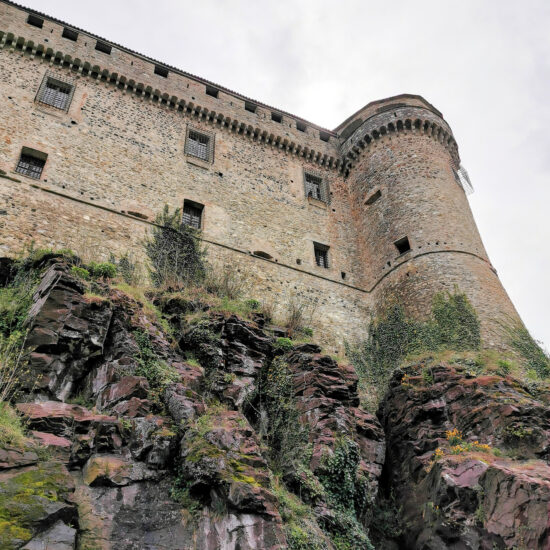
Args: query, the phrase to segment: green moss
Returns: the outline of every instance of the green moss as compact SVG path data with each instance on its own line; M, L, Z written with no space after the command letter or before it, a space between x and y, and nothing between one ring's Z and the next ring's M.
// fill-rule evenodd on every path
M57 463L42 463L37 467L15 476L0 484L0 547L4 549L18 548L20 545L17 540L25 542L32 537L31 526L44 516L48 501L57 501L63 499L67 493L69 480L61 465Z

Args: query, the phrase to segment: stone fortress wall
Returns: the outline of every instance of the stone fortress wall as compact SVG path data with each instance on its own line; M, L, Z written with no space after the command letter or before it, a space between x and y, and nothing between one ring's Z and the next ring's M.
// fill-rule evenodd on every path
M407 95L371 103L332 131L250 99L12 3L0 0L0 168L9 176L0 179L0 254L15 254L31 241L47 247L93 248L102 257L132 250L141 255L141 242L164 203L174 208L187 204L202 208L201 229L211 259L253 275L257 297L283 304L290 298L316 300L315 335L338 352L344 339L353 340L364 335L369 312L376 311L388 296L398 293L412 314L426 315L434 292L457 285L469 295L479 312L488 345L501 345L496 320L504 315L519 319L489 262L457 175L460 156L450 128L436 109L420 97ZM67 110L40 102L45 80L64 83L72 93ZM17 169L23 150L46 159L39 179L29 178ZM190 132L207 137L208 153L200 158L188 150ZM312 176L321 182L319 197L307 196L305 178ZM314 246L327 251L328 267L317 264ZM406 238L410 250L402 252L395 245Z

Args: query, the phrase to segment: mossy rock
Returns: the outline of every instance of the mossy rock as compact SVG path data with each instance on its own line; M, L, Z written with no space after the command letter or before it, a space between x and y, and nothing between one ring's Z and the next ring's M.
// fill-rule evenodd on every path
M65 502L67 495L74 490L73 480L63 465L59 463L42 463L37 466L15 475L0 483L0 548L7 550L18 548L33 537L38 532L49 526L59 519L69 523L75 519L76 511L74 506Z

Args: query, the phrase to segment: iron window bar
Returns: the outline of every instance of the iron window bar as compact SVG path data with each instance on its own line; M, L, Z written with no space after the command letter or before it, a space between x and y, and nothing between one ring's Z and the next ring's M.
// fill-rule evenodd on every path
M43 79L36 97L36 101L43 104L48 105L66 112L70 106L74 92L74 86L72 83L50 75L46 74Z
M16 172L37 180L40 179L43 169L45 165L45 160L37 158L33 156L28 154L22 153L16 168Z
M314 249L316 265L320 267L329 268L328 255L328 246L321 245L314 243Z
M214 142L213 136L206 134L190 128L188 127L185 145L185 153L208 162L213 162Z
M182 220L183 225L192 227L196 229L200 229L201 225L202 209L196 207L189 204L184 204Z
M327 182L319 175L308 172L304 172L304 183L306 196L329 204L330 202L330 196Z

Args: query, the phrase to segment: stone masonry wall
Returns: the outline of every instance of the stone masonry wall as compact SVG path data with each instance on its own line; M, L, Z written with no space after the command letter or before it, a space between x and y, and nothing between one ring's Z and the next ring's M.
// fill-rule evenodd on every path
M282 316L287 302L309 300L315 307L316 338L340 353L343 340L363 337L370 312L379 311L389 297L398 295L412 315L426 316L435 292L457 286L468 294L481 318L486 345L499 347L503 341L501 321L520 320L488 259L463 190L455 175L460 161L452 132L439 111L419 96L404 95L370 103L331 131L255 101L255 112L246 109L247 98L171 67L166 78L154 73L156 62L114 43L110 55L95 49L97 38L80 30L76 42L62 37L64 24L45 17L42 29L27 23L28 12L6 1L0 0L0 92L4 102L0 111L0 168L9 176L0 178L0 254L17 254L33 240L37 246L74 249L88 257L130 252L138 259L143 257L142 242L151 222L166 203L173 209L189 200L203 205L202 232L212 262L245 272L253 282L252 295L274 303ZM35 102L36 94L46 74L71 82L75 93L67 113ZM47 153L47 161L39 182L14 172L23 146ZM214 142L213 162L203 161L184 153L188 128L209 134ZM303 178L306 171L322 177L330 192L328 203L306 197ZM313 243L329 245L329 268L316 266ZM401 255L393 243L406 235L412 250ZM217 91L217 98L207 94L209 85ZM279 122L272 120L272 112L281 117ZM259 252L271 260L254 257ZM367 202L379 191L379 199Z

